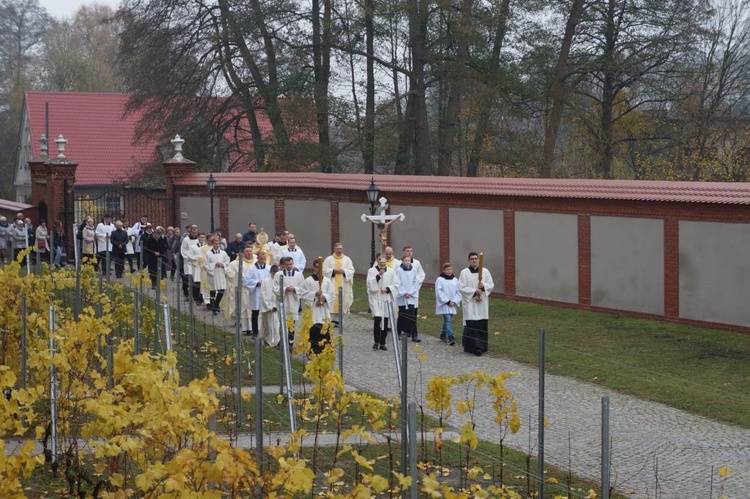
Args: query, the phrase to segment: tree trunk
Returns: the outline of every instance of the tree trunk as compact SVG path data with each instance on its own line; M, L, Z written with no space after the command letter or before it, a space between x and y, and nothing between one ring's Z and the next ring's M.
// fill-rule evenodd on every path
M568 93L565 83L567 75L568 59L575 31L582 15L584 0L573 0L567 22L555 71L552 93L552 105L545 130L545 138L543 148L543 159L539 174L540 177L548 178L552 176L552 169L557 137L562 117L563 109Z
M414 173L418 175L431 175L429 129L427 117L426 100L426 85L424 71L426 60L426 46L428 5L426 0L417 0L409 3L408 11L409 21L409 35L412 64L411 72L409 74L409 92L407 100L407 110L404 124L403 139L412 145L412 149L414 153Z
M468 57L470 32L472 21L473 0L463 0L461 15L457 29L451 31L457 34L457 49L456 60L451 69L449 79L449 93L444 115L440 124L439 143L437 175L446 176L450 175L454 150L456 124L464 91L466 80L463 75Z
M615 78L612 72L615 67L614 63L603 65L601 110L599 138L600 157L598 163L598 172L604 179L612 179L613 139L613 130L614 126L613 115L614 102L617 94ZM616 0L608 0L607 18L604 34L605 43L603 57L604 61L614 61L616 41L618 36L615 16Z
M331 0L323 0L323 19L321 28L321 15L320 0L312 0L313 61L314 75L314 94L318 132L318 155L321 171L327 173L332 172L332 158L330 142L329 111L328 93L330 77L331 14Z
M374 0L365 0L364 4L365 24L366 50L367 57L366 62L366 93L365 114L364 133L362 149L364 164L364 170L366 174L374 174L374 168L375 126L375 87L374 64Z
M481 155L486 135L486 131L488 126L491 112L491 108L497 94L497 88L499 72L500 55L507 29L507 23L509 12L510 0L502 0L497 26L496 35L493 44L493 49L486 80L486 96L484 103L481 107L477 121L473 142L466 168L466 175L470 177L476 177L479 169L479 159Z

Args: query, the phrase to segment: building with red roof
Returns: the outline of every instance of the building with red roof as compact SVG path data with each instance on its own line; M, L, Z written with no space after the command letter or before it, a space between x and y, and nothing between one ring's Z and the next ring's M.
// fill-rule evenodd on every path
M25 202L31 194L31 177L28 161L40 153L40 137L45 134L50 144L50 157L56 156L54 140L61 135L67 140L65 155L77 162L75 183L78 188L94 190L115 184L122 184L144 164L152 163L157 159L158 145L157 137L134 146L134 130L141 115L138 111L126 115L125 108L129 95L109 93L26 92L20 125L15 181L17 202Z

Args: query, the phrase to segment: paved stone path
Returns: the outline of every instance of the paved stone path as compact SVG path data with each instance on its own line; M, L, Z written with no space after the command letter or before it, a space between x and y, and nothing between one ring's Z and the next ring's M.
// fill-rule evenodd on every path
M559 376L546 375L545 414L548 424L545 431L545 463L566 469L570 466L574 474L598 483L600 479L601 429L601 398L609 395L612 475L611 482L618 492L641 498L706 498L719 496L718 468L725 466L731 468L731 475L724 480L723 493L727 498L750 498L750 430L720 423L657 403L646 401L599 386ZM480 357L464 353L460 345L449 347L436 338L424 335L420 346L427 359L420 363L413 348L417 343L410 343L408 384L410 400L420 403L428 380L436 375L468 373L479 370L494 374L505 372L518 373L506 383L517 400L522 422L521 431L505 438L505 444L527 453L537 454L538 369L503 358L494 352ZM344 377L346 384L387 397L398 396L399 390L392 344L389 336L388 351L373 351L370 315L349 315L345 324ZM477 402L477 433L480 439L498 443L499 438L489 397L480 396ZM454 411L451 422L456 428L462 424L461 416ZM211 321L210 315L199 310L195 316Z
M637 497L688 498L707 498L711 496L711 480L713 467L713 498L718 496L718 467L727 466L733 470L724 485L724 494L731 498L750 498L750 430L719 423L662 404L645 401L598 386L564 377L546 375L545 413L548 424L545 431L545 462L567 470L569 462L575 475L600 482L601 397L609 395L612 472L611 482L618 491ZM428 380L436 375L467 373L480 369L489 373L516 372L507 384L517 400L523 428L516 434L507 436L504 443L527 453L531 442L533 455L537 453L538 369L490 354L480 357L464 353L460 345L451 347L430 336L422 336L421 351L428 357L420 364L410 342L408 385L411 400L419 402ZM387 397L398 395L398 382L390 338L387 351L373 351L370 316L351 315L345 324L344 378L346 383ZM477 401L477 432L481 440L499 442L491 403L486 396ZM455 410L451 420L456 427L463 423Z

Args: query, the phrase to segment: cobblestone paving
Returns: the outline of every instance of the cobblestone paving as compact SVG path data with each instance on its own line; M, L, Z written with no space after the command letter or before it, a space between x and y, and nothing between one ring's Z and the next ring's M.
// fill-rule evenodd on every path
M724 496L731 498L750 498L750 431L720 423L657 403L645 401L598 386L563 377L547 375L545 382L545 413L548 424L545 431L545 462L566 469L570 465L575 474L598 482L600 478L601 432L601 398L609 395L612 474L611 482L618 491L635 497L688 498L718 497L718 467L727 466L733 471L724 484ZM517 372L507 385L517 399L523 427L516 435L509 435L504 443L525 452L537 453L538 372L536 368L498 357L499 351L480 357L464 353L459 344L451 348L433 337L423 336L420 346L427 359L420 363L413 348L416 343L409 343L408 384L411 400L419 401L429 379L437 375L466 373L481 370L494 374L501 372ZM388 351L372 351L371 319L367 315L347 317L345 325L344 379L346 383L387 397L399 395L392 341L388 339ZM482 440L499 442L489 398L477 400L477 433ZM460 415L454 412L453 423L461 425Z

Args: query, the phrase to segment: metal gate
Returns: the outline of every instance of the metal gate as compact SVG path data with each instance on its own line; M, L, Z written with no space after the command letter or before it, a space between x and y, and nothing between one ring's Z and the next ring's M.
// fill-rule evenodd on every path
M127 219L131 224L140 220L143 215L147 216L149 221L157 225L168 226L171 222L170 204L165 188L122 188L109 188L101 191L75 194L73 204L73 217L75 223L80 223L87 216L91 216L97 224L105 214L109 214L113 221Z

